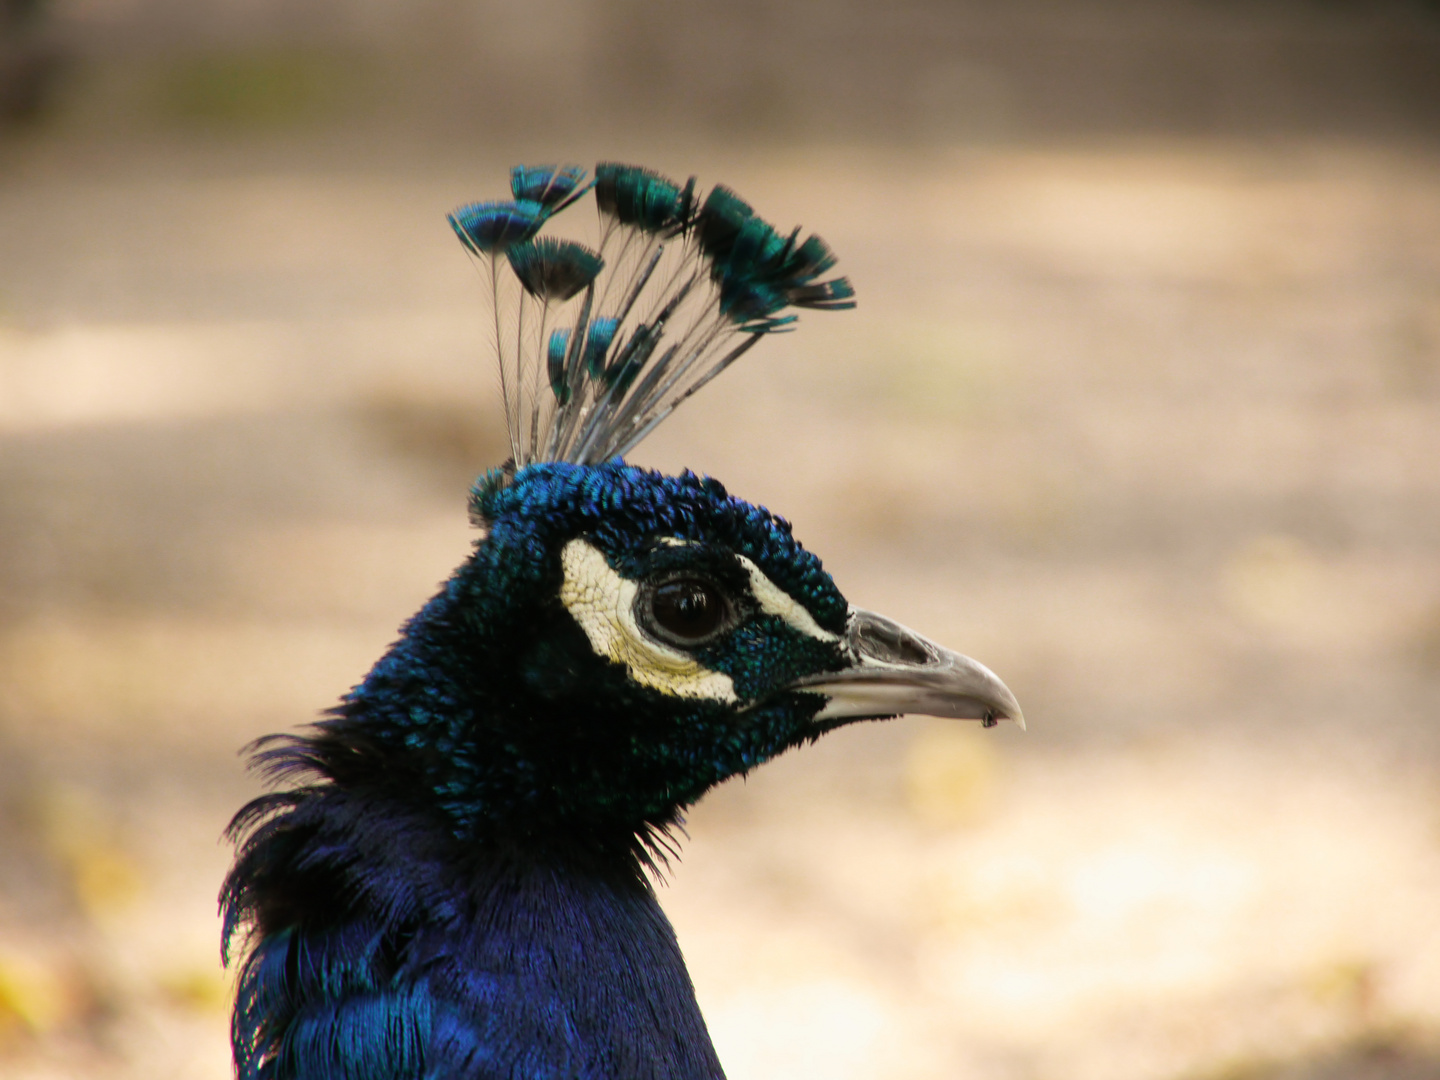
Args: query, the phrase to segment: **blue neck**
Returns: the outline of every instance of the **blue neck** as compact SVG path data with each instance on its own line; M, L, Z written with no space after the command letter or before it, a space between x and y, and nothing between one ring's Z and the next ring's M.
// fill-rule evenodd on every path
M247 842L224 895L229 920L254 918L259 941L242 970L234 1026L241 1080L309 1080L334 1076L458 1078L463 1076L568 1077L602 1080L723 1080L674 935L648 884L627 869L616 872L516 850L468 850L428 818L331 788L288 796L292 809L262 824Z

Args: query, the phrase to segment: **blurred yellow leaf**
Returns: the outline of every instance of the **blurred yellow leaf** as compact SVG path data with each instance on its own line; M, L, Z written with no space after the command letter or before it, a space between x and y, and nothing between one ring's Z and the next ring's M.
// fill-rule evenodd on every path
M39 807L45 843L52 856L68 870L77 900L91 917L102 916L127 905L139 897L143 890L143 877L140 867L124 848L116 834L117 828L93 795L75 787L57 785L42 793Z
M230 987L222 971L217 967L209 965L196 965L176 969L166 974L160 981L161 988L172 1002L201 1012L223 1012L228 1006L230 998Z
M906 758L904 779L908 805L921 819L934 825L951 826L973 823L981 818L992 803L1000 761L992 741L976 726L953 722L937 722L919 733L910 746Z
M0 1028L18 1026L33 1034L44 1035L65 1021L73 1010L73 995L69 993L64 979L51 968L35 960L14 955L0 954Z
M1375 1005L1378 988L1378 967L1373 961L1361 958L1345 960L1328 964L1313 972L1308 982L1309 991L1317 1000L1340 1007L1363 1021L1368 1019Z
M101 915L128 905L142 893L143 877L137 864L124 852L116 848L97 846L90 846L74 852L69 861L75 890L78 898L84 907L92 916Z

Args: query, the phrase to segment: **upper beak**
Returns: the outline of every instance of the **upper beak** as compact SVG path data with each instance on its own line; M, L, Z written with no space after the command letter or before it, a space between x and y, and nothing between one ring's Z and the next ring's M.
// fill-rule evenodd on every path
M830 701L817 715L816 719L880 717L909 713L983 721L987 728L1002 719L1012 719L1024 730L1024 717L1014 695L997 676L977 661L936 644L882 615L851 607L842 646L851 661L843 670L804 677L793 688L825 694Z

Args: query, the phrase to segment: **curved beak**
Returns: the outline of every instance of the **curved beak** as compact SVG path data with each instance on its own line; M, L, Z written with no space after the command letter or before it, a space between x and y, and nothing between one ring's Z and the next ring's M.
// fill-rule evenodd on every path
M872 612L851 607L842 646L851 661L843 670L804 677L791 688L825 694L830 700L815 719L883 717L909 713L948 718L981 720L987 728L1009 718L1024 730L1024 716L1013 694L995 674L973 659L941 647L892 620Z

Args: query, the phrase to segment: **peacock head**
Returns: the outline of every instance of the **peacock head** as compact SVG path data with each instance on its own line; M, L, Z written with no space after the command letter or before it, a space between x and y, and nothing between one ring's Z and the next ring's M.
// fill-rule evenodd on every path
M482 533L473 556L442 595L444 604L411 635L439 647L458 678L469 730L457 732L451 748L458 756L507 761L506 775L531 777L526 821L610 823L631 831L668 822L713 785L845 723L909 712L982 720L1023 719L1013 695L989 670L878 615L850 606L818 559L795 540L788 522L727 493L719 482L690 473L668 476L616 461L599 465L541 464L486 474L472 492L471 512Z
M578 166L520 168L512 176L513 202L471 204L451 216L452 225L489 278L511 462L482 476L471 493L471 517L482 533L473 553L304 751L334 780L384 786L398 798L422 797L445 810L459 835L488 832L532 844L564 837L592 850L657 834L711 786L842 724L910 712L1024 724L1016 698L989 670L883 617L850 605L816 558L796 541L787 522L690 472L670 477L623 463L622 456L686 399L766 336L794 325L789 309L834 310L854 306L847 278L822 279L836 259L820 238L779 233L723 186L704 197L649 170L601 163L589 184ZM601 238L598 249L536 235L551 217L594 190Z

